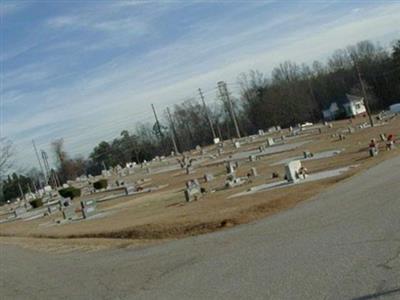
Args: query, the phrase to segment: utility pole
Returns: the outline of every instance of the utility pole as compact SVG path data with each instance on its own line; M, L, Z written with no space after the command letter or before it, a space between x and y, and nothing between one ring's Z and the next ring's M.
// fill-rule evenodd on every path
M49 175L50 177L49 169L47 161L47 153L43 150L41 150L41 154L43 161L45 173L43 174L45 174L46 182L45 184L47 185L49 181Z
M167 107L167 111L170 123L171 131L171 138L173 143L175 154L177 154L179 153L176 141L177 140L176 135L175 127L170 113L169 107Z
M210 116L208 112L208 111L201 88L198 89L200 97L202 101L206 116L208 120L209 124L212 134L214 141L216 138L216 134L214 130L213 124Z
M53 173L50 168L48 161L48 157L47 153L43 150L41 150L43 160L47 175L48 178L51 179L52 182L55 187L57 187L57 182Z
M42 173L44 177L46 183L48 181L47 178L47 177L44 170L38 153L35 142L36 141L32 140L33 147L39 164L40 170ZM41 181L39 178L39 183L41 188L43 187L41 183Z
M219 136L220 140L223 141L221 129L218 120L216 124L217 124L217 129Z
M153 104L151 104L152 109L155 117L157 129L159 133L161 141L163 140L163 135L161 129L161 128L156 112L155 108Z
M362 79L361 74L357 61L354 58L354 63L357 71L358 77L362 91L364 99L364 102L369 119L371 127L374 127L374 124L370 109L365 88L364 83Z
M20 184L19 178L18 176L18 181L17 182L21 198L25 200L27 200L25 198L25 194L23 192L22 188Z
M229 92L228 92L226 83L224 81L220 81L219 83L218 81L218 87L221 97L226 99L228 103L229 107L230 114L236 131L237 138L241 138L241 137L238 125L234 111L232 102L230 98Z

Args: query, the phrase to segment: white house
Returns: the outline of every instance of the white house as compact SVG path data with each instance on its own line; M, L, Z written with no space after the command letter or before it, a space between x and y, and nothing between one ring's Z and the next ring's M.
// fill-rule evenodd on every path
M389 109L390 109L391 112L400 113L400 103L396 103L396 104L391 105Z
M339 117L353 117L362 114L366 113L366 108L364 102L364 98L347 94L344 98L343 98L331 103L328 108L322 111L324 119L329 120L333 120Z

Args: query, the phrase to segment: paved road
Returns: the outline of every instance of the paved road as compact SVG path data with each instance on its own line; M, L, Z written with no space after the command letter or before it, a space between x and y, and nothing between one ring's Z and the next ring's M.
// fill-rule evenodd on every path
M400 299L400 157L382 164L318 196L314 200L282 213L255 223L220 232L168 243L139 250L125 249L104 251L90 254L75 253L63 255L40 254L9 246L1 246L1 274L0 291L1 299L360 299Z

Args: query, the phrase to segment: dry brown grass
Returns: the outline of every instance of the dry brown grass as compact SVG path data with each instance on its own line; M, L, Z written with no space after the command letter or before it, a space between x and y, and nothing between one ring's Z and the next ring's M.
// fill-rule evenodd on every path
M32 238L40 238L43 243L52 243L61 247L79 241L79 246L73 246L72 249L85 249L84 244L90 249L101 249L113 246L147 244L152 241L159 241L178 238L205 233L253 221L293 207L337 183L400 153L400 148L387 152L382 150L377 158L369 158L367 148L370 138L379 138L380 132L400 134L400 119L398 118L385 125L358 131L342 142L335 138L331 138L331 134L348 127L348 121L335 122L334 128L325 133L301 137L291 142L297 142L303 140L312 140L312 142L298 149L264 157L256 162L243 161L239 168L239 175L245 175L252 166L256 167L261 176L246 185L232 189L206 194L200 201L185 203L183 193L185 182L190 179L197 178L202 182L202 175L207 172L220 175L212 182L204 185L209 191L224 184L224 164L197 167L195 174L187 175L181 170L151 175L153 186L168 183L168 187L152 193L120 198L116 200L100 203L97 209L109 215L101 218L61 225L53 225L56 218L61 218L60 214L26 222L20 221L0 225L1 242L5 242L6 237L20 237L16 239L8 238L8 242L16 241L21 245L26 238L26 245L33 245ZM253 186L272 181L271 174L276 171L283 175L283 165L271 167L270 164L279 160L299 155L306 149L314 153L327 150L346 149L343 153L335 157L318 160L307 161L303 164L312 172L316 172L351 165L360 165L341 176L280 189L262 192L242 197L227 199L230 195L243 191ZM260 143L243 146L240 151L257 148ZM133 175L125 181L139 179L138 175ZM104 241L104 245L96 247L99 241ZM353 122L365 122L361 119Z

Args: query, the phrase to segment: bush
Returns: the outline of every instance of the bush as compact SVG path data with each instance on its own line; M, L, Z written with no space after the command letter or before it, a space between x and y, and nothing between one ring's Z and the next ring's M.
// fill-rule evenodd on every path
M93 183L93 187L97 190L104 189L106 189L108 185L108 181L106 179L102 179Z
M43 202L41 198L37 199L35 199L31 201L30 202L31 206L34 208L38 208L43 206Z
M73 187L67 187L69 188L65 188L61 189L58 191L60 195L64 198L68 198L68 197L72 199L76 197L82 196L81 195L81 190L77 188Z

